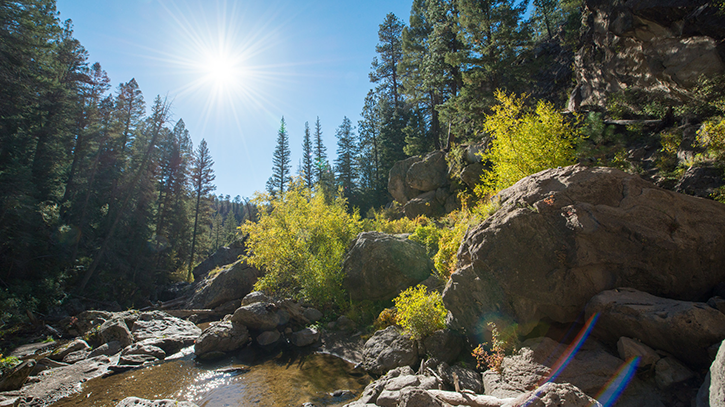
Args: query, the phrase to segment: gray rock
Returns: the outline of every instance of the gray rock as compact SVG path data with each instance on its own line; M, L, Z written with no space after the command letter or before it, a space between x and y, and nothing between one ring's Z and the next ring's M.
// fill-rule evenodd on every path
M504 404L503 407L523 406L540 407L603 407L598 401L588 396L575 386L568 383L559 383L547 382L537 389Z
M147 362L153 362L159 359L151 355L145 354L129 354L120 357L118 364L121 365L141 365Z
M675 384L688 380L695 376L694 372L687 368L674 358L669 356L660 359L655 365L655 380L659 388L665 389Z
M320 338L320 334L318 330L314 328L306 328L299 331L292 333L290 340L293 345L300 347L311 345L317 342Z
M20 389L28 379L28 377L34 369L36 365L36 360L31 359L22 363L0 377L0 391L8 391Z
M425 156L422 160L412 163L407 172L406 177L406 183L410 188L424 192L433 191L447 184L447 164L445 158L445 154L441 151L434 151Z
M413 188L407 183L407 175L408 171L412 165L420 161L421 161L420 157L414 156L395 163L389 172L388 191L395 200L404 205L408 200L413 198L422 192Z
M239 258L239 256L245 254L246 252L244 241L236 241L231 245L227 247L223 247L219 249L194 268L192 272L196 281L199 281L206 277L209 272L218 267L222 267L236 262Z
M365 232L358 235L346 257L343 264L344 281L343 285L353 301L366 300L389 300L397 296L400 291L423 281L430 276L433 265L427 254L424 246L406 238L377 232Z
M715 165L704 165L702 166L692 166L687 169L675 186L675 191L686 194L705 198L709 198L718 191L719 188L725 185L725 180L723 177L723 170Z
M446 363L440 363L437 368L439 376L443 379L443 382L451 388L455 388L456 376L461 390L466 389L470 390L478 394L482 393L484 389L481 375L475 371L463 367L458 365L450 366Z
M211 309L230 301L237 301L249 294L261 273L258 269L249 265L244 260L238 260L224 267L212 276L209 276L197 284L192 298L188 302L187 307L191 309Z
M135 397L127 397L117 404L116 407L199 407L195 404L187 401L180 401L168 399L158 400L151 400L143 399Z
M169 355L179 351L182 347L192 346L201 333L201 329L192 323L172 316L162 311L153 311L140 314L133 326L132 333L137 342L148 341L144 343L152 344L161 348Z
M89 353L88 357L94 357L104 355L109 356L114 355L122 351L121 343L117 341L110 341L94 349Z
M100 328L100 333L104 343L115 341L120 342L121 346L125 347L133 343L133 337L124 320L120 318L111 318L102 324Z
M224 352L230 352L241 348L249 342L249 335L247 329L244 325L230 321L225 321L214 323L204 330L195 343L194 350L196 355L200 356L213 351Z
M403 212L406 217L413 219L419 216L436 217L443 215L444 211L444 201L442 204L437 198L436 191L429 191L421 194L409 200L403 207Z
M70 396L79 392L81 388L81 384L91 379L102 376L110 372L109 367L117 362L118 357L98 356L96 357L83 360L71 365L51 369L38 376L39 380L25 385L23 389L23 394L27 397L32 398L34 403L38 405L49 405L65 397Z
M449 363L449 364L456 360L460 353L463 345L463 337L448 329L442 329L434 332L423 340L423 344L426 354L442 362Z
M123 349L122 356L129 355L150 355L155 357L158 359L163 359L168 355L163 349L148 342L141 342L129 346ZM175 353L175 351L171 353Z
M276 343L280 340L281 336L280 332L277 329L263 332L259 335L258 335L256 339L258 344L262 346L267 346L272 345Z
M725 407L725 341L723 341L720 346L715 360L710 367L709 374L711 383L709 389L709 402L711 407Z
M242 298L241 306L244 306L259 302L268 303L273 302L270 298L262 292L258 291L253 291Z
M314 308L306 308L303 312L303 316L308 320L311 322L315 322L323 318L323 313L318 310Z
M460 176L461 180L470 188L473 189L477 185L481 183L481 177L484 172L484 167L483 163L479 162L467 166L461 171Z
M363 348L363 368L372 374L381 375L397 367L407 366L411 367L417 365L419 360L417 347L414 341L407 337L402 335L395 326L391 326L383 330L377 331L365 344Z
M464 157L465 162L468 164L480 163L483 160L482 155L486 149L486 142L480 142L465 146Z
M46 353L58 345L57 341L50 341L48 342L40 342L23 345L16 348L12 350L8 356L15 357L19 359L24 360L40 354Z
M653 349L637 340L625 337L621 337L617 343L617 348L619 356L622 360L628 360L634 357L641 357L637 368L645 369L655 364L661 358Z
M236 310L230 319L232 321L246 326L251 329L263 331L271 330L276 328L280 321L279 316L276 311L276 307L270 304L260 302L256 302L249 305L244 305Z
M623 3L592 1L583 9L580 47L575 59L574 71L576 75L579 98L578 103L570 103L570 110L577 105L606 107L609 97L626 89L635 89L650 98L665 93L675 103L688 104L695 96L693 91L700 76L711 78L725 71L725 65L717 44L723 39L722 28L725 24L725 18L701 1L667 1L655 2L633 1Z
M80 338L76 338L76 339L61 346L52 352L48 357L53 360L62 361L65 356L69 354L80 350L84 350L89 351L90 347L87 342Z
M89 356L90 352L89 350L83 349L84 350L79 350L72 352L69 353L63 357L62 362L68 364L72 364L85 359Z
M724 299L719 296L715 296L715 297L710 298L707 302L708 305L717 310L723 313L725 313L725 299Z
M725 339L725 315L703 303L697 303L660 298L643 292L628 288L605 291L593 297L586 307L586 316L599 312L599 317L592 333L605 342L613 344L622 336L635 338L655 349L663 350L694 366L708 366L711 360L707 352L708 347Z
M334 328L338 330L345 331L350 331L355 330L356 326L355 322L351 320L351 319L344 315L341 315L334 323Z
M590 298L604 290L627 286L675 299L701 298L725 278L725 218L725 205L661 189L638 177L612 168L592 168L575 166L546 170L525 178L499 193L501 208L483 222L468 231L458 252L458 266L448 282L442 298L451 313L453 328L465 328L470 334L481 334L480 316L494 313L519 324L524 334L543 319L564 323L574 322Z
M697 393L695 400L695 407L710 407L709 398L710 387L711 383L711 378L709 370L706 375L703 383Z
M445 405L424 389L412 388L402 392L398 406L403 407L439 407Z

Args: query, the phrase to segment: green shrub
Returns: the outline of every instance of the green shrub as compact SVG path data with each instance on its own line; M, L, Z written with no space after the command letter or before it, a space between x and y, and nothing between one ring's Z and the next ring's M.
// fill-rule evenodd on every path
M255 284L255 289L277 296L286 296L305 301L319 308L336 306L342 308L345 298L342 287L342 261L349 244L362 229L358 213L348 214L346 200L339 196L326 203L324 194L311 192L299 179L291 184L290 189L280 197L273 198L268 195L257 195L254 202L267 205L269 210L260 210L259 220L255 223L248 222L240 227L241 231L249 235L247 242L250 254L246 259L253 265L264 269L267 273Z
M409 239L425 245L428 256L432 258L438 251L438 242L441 236L441 230L434 224L428 224L426 225L421 225L417 226L413 234L409 235Z
M487 116L484 125L486 131L492 138L491 147L482 157L491 162L492 169L484 173L477 193L481 196L490 195L513 184L522 178L548 168L573 164L575 160L575 147L582 137L572 124L567 122L562 114L557 111L553 105L544 101L539 101L534 111L525 106L526 95L520 97L497 90L495 94L498 104L492 107L492 114Z
M11 356L5 357L4 358L2 354L0 354L0 376L3 373L12 369L21 363L21 362L17 357Z
M422 339L439 329L445 328L445 317L447 312L444 306L440 293L436 292L428 293L426 287L421 284L416 287L411 287L401 293L394 301L397 311L397 321L399 325L403 327L406 333L410 334L413 339Z
M712 119L702 124L701 128L697 131L697 142L707 148L709 154L714 158L722 160L725 159L725 118L720 117L718 118Z
M436 253L433 257L434 263L436 270L442 278L448 279L455 270L457 262L457 253L469 224L461 222L456 224L451 228L442 229L440 232L440 238L438 242L438 249Z

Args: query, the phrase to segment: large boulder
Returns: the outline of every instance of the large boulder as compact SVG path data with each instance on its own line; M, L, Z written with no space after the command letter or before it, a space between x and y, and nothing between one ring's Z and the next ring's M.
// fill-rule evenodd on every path
M601 340L613 345L623 336L634 338L655 349L663 350L692 365L704 367L709 366L711 361L707 351L709 347L725 339L725 314L704 303L682 301L660 298L647 293L628 288L622 288L602 292L591 299L586 307L587 317L598 313L598 319L592 333Z
M464 328L470 333L483 333L486 315L517 321L522 333L528 333L542 319L565 323L575 322L591 297L605 290L626 286L664 297L686 300L706 299L713 288L725 278L725 204L664 190L636 176L611 168L590 168L576 165L568 167L546 170L525 178L499 193L500 209L486 220L468 231L458 252L458 266L448 282L443 297L454 327Z
M406 183L410 188L424 192L433 191L447 184L447 173L448 168L445 157L445 153L441 151L434 151L425 156L421 161L415 162L409 168L406 175Z
M257 302L240 307L234 313L230 319L230 321L244 325L251 329L262 331L276 329L280 321L275 305L262 302Z
M712 407L725 407L725 341L720 346L715 360L710 367L709 374L710 382L708 395L709 399L709 405Z
M385 329L377 331L365 344L363 348L363 368L370 373L377 375L382 375L395 368L407 366L412 367L417 365L419 360L419 352L415 341L403 335L395 326L391 326Z
M222 247L194 268L192 272L196 281L205 277L213 269L231 264L237 261L241 255L246 254L245 244L244 240L239 240L234 242L229 246Z
M230 352L241 348L249 342L249 335L246 326L230 321L221 321L223 322L214 323L204 330L194 345L194 352L198 357L211 352Z
M100 328L100 333L104 343L116 341L119 342L121 347L125 347L133 343L133 336L130 331L124 320L120 318L111 318L102 324Z
M204 279L197 287L192 297L187 304L187 308L192 309L211 309L230 301L238 300L237 306L246 295L252 291L253 287L261 273L258 269L249 265L243 260L239 260L223 267L219 272Z
M408 218L413 219L419 216L436 217L441 216L444 212L444 208L445 200L441 203L437 196L436 191L429 191L409 200L403 207L403 213Z
M422 160L418 157L414 156L395 163L389 172L388 191L397 202L404 204L408 201L421 193L422 192L413 188L407 183L407 175L408 171L413 164Z
M136 342L142 342L162 348L169 355L174 353L184 347L192 346L201 333L201 329L191 322L174 317L162 311L142 312L134 323L132 329L132 333Z
M586 0L582 23L584 29L580 41L581 47L576 56L575 69L578 84L572 95L570 110L587 105L604 107L611 96L626 89L631 89L652 94L660 94L686 102L694 95L692 91L700 77L712 77L725 72L725 53L722 47L722 41L725 37L725 18L714 3L703 0L644 1L638 0L616 2L595 0Z
M346 257L343 264L344 279L343 285L350 295L352 300L389 300L408 287L418 284L429 277L433 268L432 262L426 253L425 247L405 237L391 235L378 232L365 232L358 235Z

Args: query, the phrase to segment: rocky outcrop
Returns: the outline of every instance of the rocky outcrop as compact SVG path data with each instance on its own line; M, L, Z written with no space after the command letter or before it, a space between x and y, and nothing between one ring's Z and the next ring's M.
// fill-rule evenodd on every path
M344 281L343 286L350 295L351 299L356 301L365 300L389 300L397 296L400 291L423 281L430 276L433 266L432 262L426 254L425 247L404 237L377 232L365 232L358 235L346 257L343 264Z
M575 70L578 84L572 95L569 106L570 110L577 110L581 106L605 106L610 96L626 89L634 89L650 94L658 94L684 102L691 98L690 92L701 76L712 77L725 72L725 48L721 42L725 37L725 17L713 3L703 0L646 1L636 0L617 2L608 2L597 0L587 0L585 4L581 42L582 46L575 57Z
M275 329L280 322L280 319L276 309L272 304L261 302L257 302L252 304L243 306L236 310L230 319L231 322L238 323L255 330L264 331Z
M410 185L407 184L407 175L408 171L413 164L419 162L421 159L417 155L404 160L396 162L390 170L388 184L388 191L397 202L404 204L409 200L421 193L421 191L413 189Z
M373 374L382 375L395 368L406 366L412 367L417 365L419 360L419 353L416 343L408 337L404 336L395 326L391 326L383 330L377 331L365 344L363 348L363 366L365 370Z
M223 322L214 323L204 330L196 341L194 347L194 351L197 356L202 356L211 352L229 352L239 349L248 343L249 339L249 335L247 329L244 325L238 324L231 321L221 321Z
M448 166L445 153L441 151L434 151L421 158L416 156L395 163L389 174L388 190L395 200L404 205L403 210L404 215L410 218L414 218L421 215L430 216L439 216L454 209L457 204L455 195L450 191L448 177Z
M447 184L447 165L444 152L436 151L427 155L420 161L412 163L407 172L405 182L413 189L425 192L429 191L433 191Z
M212 309L228 302L232 301L236 301L235 308L239 306L242 298L252 291L253 287L261 273L258 269L249 265L243 260L237 260L225 266L218 272L206 278L197 286L193 295L186 306L190 309Z
M725 314L703 303L680 301L661 298L629 288L622 288L602 292L591 299L586 308L586 315L599 314L593 333L600 340L613 345L623 336L634 338L655 349L665 351L690 364L702 367L709 366L711 362L707 349L714 344L719 343L725 338Z
M238 240L229 246L220 248L210 256L195 267L192 271L195 279L197 281L206 277L209 272L216 268L226 266L236 262L240 256L246 253L245 244L244 240Z
M125 347L133 343L134 338L124 320L120 318L111 318L102 324L100 328L100 333L104 343L116 341L119 342L121 347Z
M544 171L525 178L499 194L501 208L482 223L468 231L458 253L458 268L449 281L443 295L444 302L452 317L451 323L472 333L481 333L480 316L494 314L518 323L522 333L528 332L542 319L565 323L574 322L589 300L602 291L627 286L659 296L684 300L707 300L712 289L725 279L725 205L661 189L639 178L612 168L589 168L578 165Z

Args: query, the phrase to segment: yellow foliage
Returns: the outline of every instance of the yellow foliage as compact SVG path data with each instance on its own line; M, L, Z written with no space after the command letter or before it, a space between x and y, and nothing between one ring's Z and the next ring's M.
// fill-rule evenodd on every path
M277 296L288 296L321 307L336 304L340 306L344 301L342 285L342 260L349 244L362 229L358 213L348 214L346 200L339 196L330 203L326 203L324 194L311 192L300 180L295 180L284 195L274 198L267 195L257 195L254 203L267 205L267 209L260 210L260 217L256 223L248 222L240 227L242 233L250 234L247 241L250 255L246 258L252 265L263 268L267 273L255 284L255 289Z
M721 159L725 158L725 118L721 118L710 120L702 124L701 128L697 131L697 142L706 147L711 154L715 156L714 158Z
M395 308L387 308L380 312L380 313L374 322L374 328L377 330L381 330L393 325L397 325L397 317Z
M482 176L483 183L478 190L479 196L489 195L512 185L522 178L548 168L573 164L575 160L575 145L581 137L578 131L570 124L565 121L563 115L556 111L553 105L544 101L539 101L534 112L525 106L526 94L521 97L498 90L495 94L498 104L492 108L493 112L485 118L484 129L492 138L491 147L483 157L491 162L493 168Z
M416 287L411 287L401 293L394 301L397 311L397 320L399 325L403 327L406 333L410 334L413 339L422 339L439 329L445 328L445 319L447 312L444 306L440 293L434 291L428 294L426 286L419 285Z

